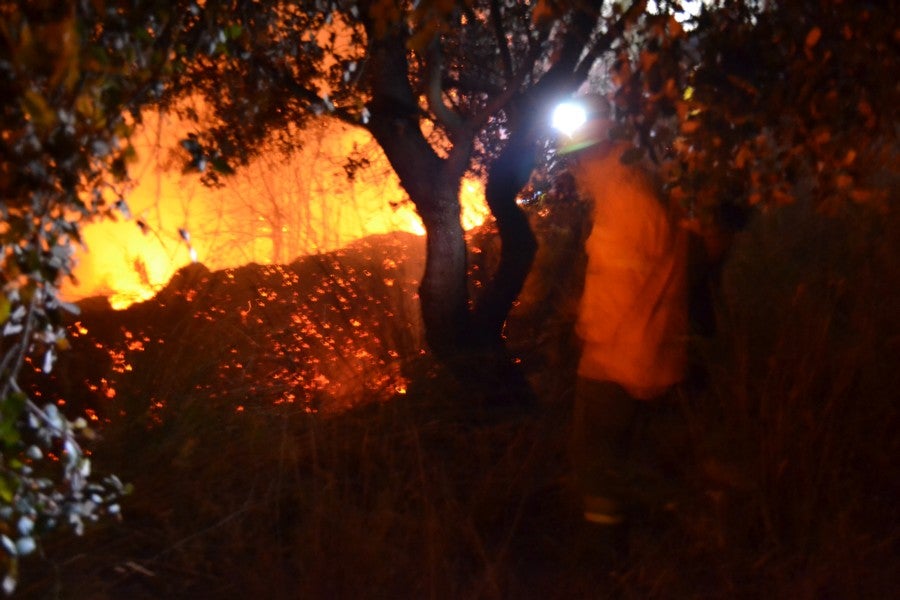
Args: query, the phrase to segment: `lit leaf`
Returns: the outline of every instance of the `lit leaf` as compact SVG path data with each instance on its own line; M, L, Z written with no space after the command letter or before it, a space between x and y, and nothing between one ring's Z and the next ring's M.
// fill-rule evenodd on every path
M555 2L551 2L547 0L538 0L532 11L532 23L536 26L540 27L551 24L558 15L558 10Z
M734 159L734 164L737 169L743 169L748 163L752 159L753 153L747 145L742 145L740 149Z
M849 188L853 185L853 177L846 173L842 173L837 176L835 180L836 186L840 189L845 190Z
M42 369L44 373L49 373L51 372L56 359L56 353L52 345L45 353L43 362Z
M28 90L23 95L21 102L22 108L35 125L40 128L48 129L54 125L56 121L56 116L53 110L42 95L38 92L33 90Z
M15 591L17 584L17 579L11 574L9 574L4 577L2 585L3 592L7 595L11 595Z
M33 537L27 536L19 539L16 543L16 549L17 555L22 556L26 556L32 553L36 548L36 543Z
M691 121L686 121L681 124L680 129L681 133L687 135L694 133L700 129L701 122L697 120L689 120Z
M22 516L17 523L17 527L21 535L26 536L30 535L34 528L34 520L27 516Z
M17 552L15 543L5 534L0 537L0 542L8 554L15 557Z
M2 500L4 504L9 504L12 502L14 495L14 486L12 486L9 480L4 476L0 476L0 500Z
M816 46L820 40L822 35L822 31L820 27L816 26L811 29L807 34L805 41L805 46L810 49Z

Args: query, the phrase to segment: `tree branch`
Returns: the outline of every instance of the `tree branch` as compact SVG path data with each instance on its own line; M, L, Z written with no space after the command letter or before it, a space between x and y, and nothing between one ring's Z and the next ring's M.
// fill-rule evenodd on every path
M491 5L490 16L494 29L496 41L507 79L512 78L514 72L514 68L509 48L507 43L502 21L501 8L499 0L491 0Z
M430 198L435 184L434 175L440 171L442 160L425 138L420 127L420 109L409 80L409 69L404 36L402 32L394 32L377 38L373 37L370 53L372 68L368 76L371 93L370 107L372 118L367 127L384 150L389 161L412 199ZM416 205L420 212L426 207ZM374 37L374 32L367 29L369 35Z
M463 124L460 116L446 105L443 98L442 65L442 59L440 41L440 36L436 35L427 48L427 71L426 94L428 105L438 122L448 130L448 135L452 142L461 133L459 130Z

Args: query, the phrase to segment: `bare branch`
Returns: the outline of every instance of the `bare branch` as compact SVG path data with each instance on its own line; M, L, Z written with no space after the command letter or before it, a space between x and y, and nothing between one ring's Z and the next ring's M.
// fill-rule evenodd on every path
M532 69L540 54L540 44L534 44L527 58L522 63L518 72L514 75L501 92L493 96L483 109L467 120L466 126L474 130L478 129L486 123L489 118L507 106L512 99L519 93L520 87L525 80L531 73Z
M0 366L0 373L4 378L2 390L0 390L0 398L6 398L11 388L18 392L17 380L30 346L33 342L33 331L37 318L36 314L43 294L35 293L29 302L27 312L24 318L24 329L20 332L18 340L12 345Z
M427 51L427 68L428 72L426 94L428 105L438 122L445 127L451 140L457 136L462 125L462 121L459 115L447 106L443 99L442 70L442 59L439 35L429 44Z
M504 74L508 80L513 77L514 70L513 64L507 41L502 20L501 9L499 0L491 0L491 7L490 16L494 29L497 45L504 68Z

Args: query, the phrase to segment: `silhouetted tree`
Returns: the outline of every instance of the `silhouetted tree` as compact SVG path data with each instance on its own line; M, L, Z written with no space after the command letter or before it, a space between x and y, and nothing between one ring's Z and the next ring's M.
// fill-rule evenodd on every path
M214 125L202 128L192 149L195 163L214 165L222 158L244 162L261 148L263 139L288 148L304 143L297 128L323 113L367 129L381 146L424 223L427 234L427 263L419 292L429 345L440 357L462 356L477 348L500 350L502 326L529 270L537 246L516 198L536 165L538 141L547 135L546 124L555 101L573 92L584 81L595 61L645 9L640 2L624 6L595 4L493 2L286 2L277 10L264 10L257 2L207 2L201 10L204 26L215 23L209 44L221 48L215 57L188 61L172 93L201 95L208 114L197 114L198 123ZM486 195L503 243L499 267L479 298L470 301L466 277L466 249L460 221L459 183L468 170L480 171L487 179Z

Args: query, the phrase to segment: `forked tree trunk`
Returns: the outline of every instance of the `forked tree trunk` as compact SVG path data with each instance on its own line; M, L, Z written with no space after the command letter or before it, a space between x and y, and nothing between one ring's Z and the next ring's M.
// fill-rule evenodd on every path
M368 128L381 147L423 220L426 231L426 268L420 288L420 300L428 345L439 357L448 356L457 352L470 329L468 308L466 250L460 219L459 187L466 165L439 157L423 135L419 125L420 114L416 96L409 84L405 39L398 31L381 37L371 47L371 64L373 97L369 105L372 115Z
M401 35L389 35L378 40L371 49L373 97L369 105L372 115L368 128L382 148L422 219L426 230L426 266L420 289L420 300L427 343L438 358L464 379L492 392L493 398L504 397L519 403L528 393L524 378L507 357L501 337L503 324L531 266L536 246L528 221L515 202L516 195L527 180L533 167L533 142L515 137L491 170L489 204L497 220L503 245L500 265L475 313L470 310L467 280L467 251L460 219L460 185L471 155L471 138L459 137L449 158L439 157L423 135L419 125L419 107L407 77L406 51Z

